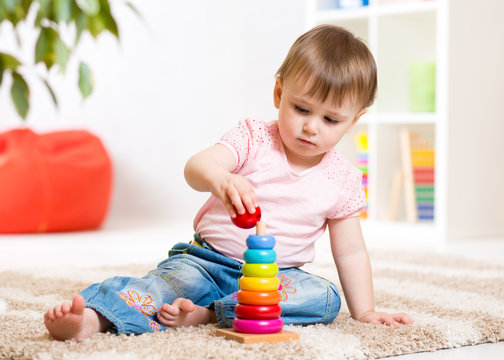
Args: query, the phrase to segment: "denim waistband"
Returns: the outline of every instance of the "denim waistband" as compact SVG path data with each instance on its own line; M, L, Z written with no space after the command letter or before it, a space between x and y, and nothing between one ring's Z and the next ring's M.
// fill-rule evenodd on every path
M199 236L195 234L195 239L188 243L187 242L183 243L181 242L176 244L169 250L168 254L169 258L178 255L186 254L191 255L204 260L223 265L228 266L234 269L241 269L242 263L238 261L226 256L222 254L216 250ZM159 267L163 262L158 265Z
M210 250L219 254L221 254L215 248L204 239L203 238L198 235L200 234L195 233L194 236L194 240L190 242L193 245L199 246L206 249Z

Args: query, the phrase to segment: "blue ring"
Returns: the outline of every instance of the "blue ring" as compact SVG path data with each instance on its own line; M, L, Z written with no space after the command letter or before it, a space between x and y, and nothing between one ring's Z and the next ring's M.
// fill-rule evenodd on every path
M275 240L274 236L270 235L249 235L247 238L246 243L248 248L251 249L272 249L275 245Z
M274 263L276 259L276 253L274 250L266 249L249 249L244 252L244 259L246 263Z

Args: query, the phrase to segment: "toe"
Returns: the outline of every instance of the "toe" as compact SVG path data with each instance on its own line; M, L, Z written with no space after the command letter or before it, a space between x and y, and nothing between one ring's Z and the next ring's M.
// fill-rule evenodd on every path
M45 312L47 313L44 314L44 318L46 321L50 321L54 320L54 314L53 309L51 309Z
M72 301L72 312L79 315L82 314L83 314L85 307L85 300L82 295L78 295L80 294L76 295L75 295Z
M68 313L69 311L70 313L71 307L69 303L64 303L61 307L61 311L64 315Z
M190 312L194 311L194 304L191 300L187 299L184 299L180 306L180 309L185 312Z
M188 299L182 298L176 298L172 304L172 307L179 309L184 312L192 312L194 309L194 305L192 301Z
M174 300L174 302L172 305L168 304L164 304L164 311L166 316L178 316L180 312L180 309L179 309Z

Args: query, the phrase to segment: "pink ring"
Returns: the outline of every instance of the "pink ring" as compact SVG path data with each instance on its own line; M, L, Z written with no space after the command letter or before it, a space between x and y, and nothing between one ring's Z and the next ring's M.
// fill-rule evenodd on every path
M281 331L283 326L283 319L279 318L268 320L257 320L241 319L235 318L232 323L233 329L238 332L242 333L257 334L263 334L276 333Z

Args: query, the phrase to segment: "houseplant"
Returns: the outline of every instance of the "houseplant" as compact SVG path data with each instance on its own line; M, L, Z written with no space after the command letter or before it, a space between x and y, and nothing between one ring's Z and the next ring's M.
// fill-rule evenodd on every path
M64 73L69 59L73 54L83 34L88 33L95 39L103 33L108 32L119 39L119 31L116 20L112 12L109 0L0 0L0 24L6 22L11 24L19 47L34 46L34 59L30 61L0 51L0 89L5 83L4 79L8 76L12 77L10 92L11 98L17 112L21 118L25 119L29 111L30 97L30 87L23 74L23 70L38 71L41 79L46 86L55 105L58 106L58 100L50 84L49 76L53 67ZM93 87L91 71L84 61L80 61L78 70L79 74L78 86L84 99L91 94ZM18 26L24 23L38 33L36 44L24 44L18 32ZM138 14L136 9L129 1L123 3ZM68 33L74 33L73 40L66 40ZM38 64L44 64L46 71L40 71Z
M0 133L0 233L9 233L81 230L98 227L106 216L111 192L112 176L111 160L100 139L96 136L84 130L76 130L37 134L27 127ZM119 40L119 30L108 0L0 0L0 24L16 37L19 48L33 46L34 59L28 60L0 50L0 90L8 85L6 79L10 78L10 96L17 114L24 120L30 109L30 88L27 78L33 79L34 74L44 83L56 107L58 106L58 99L50 83L50 76L56 69L63 73L67 70L67 64L82 36L87 33L96 39L104 32L109 32ZM91 71L84 61L80 61L78 69L78 86L84 99L91 94L93 87ZM25 44L18 31L20 23L36 32L35 44ZM131 3L123 2L128 6L139 14ZM68 40L70 33L72 40Z

